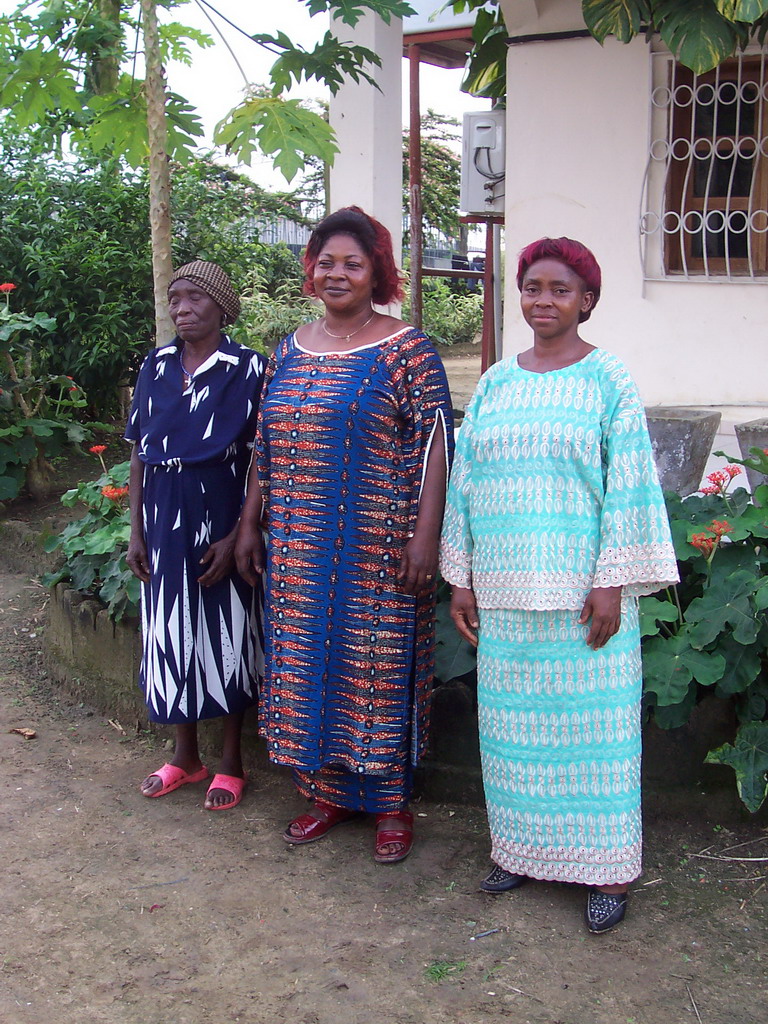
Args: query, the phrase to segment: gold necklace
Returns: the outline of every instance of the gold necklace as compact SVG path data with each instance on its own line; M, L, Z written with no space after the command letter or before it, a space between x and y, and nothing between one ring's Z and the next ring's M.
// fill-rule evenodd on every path
M359 327L351 333L344 335L337 335L330 332L326 325L326 318L324 317L321 323L322 328L328 336L337 340L341 340L348 341L368 325L372 320L376 314L375 309L369 318Z

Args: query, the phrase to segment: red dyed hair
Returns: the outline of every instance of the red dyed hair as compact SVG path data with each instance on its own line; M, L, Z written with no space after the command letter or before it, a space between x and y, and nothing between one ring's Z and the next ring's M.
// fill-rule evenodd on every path
M312 232L303 257L305 274L304 293L315 296L313 277L317 259L328 239L336 235L348 235L356 241L372 263L374 284L372 299L374 303L384 305L403 298L402 277L395 263L391 234L383 224L356 206L342 208L326 217Z
M584 244L566 237L554 238L544 237L526 246L519 255L517 278L518 289L522 291L523 280L530 266L543 259L554 259L564 264L582 280L586 291L593 293L593 301L590 309L580 314L580 322L586 321L599 300L601 292L601 270L593 253Z

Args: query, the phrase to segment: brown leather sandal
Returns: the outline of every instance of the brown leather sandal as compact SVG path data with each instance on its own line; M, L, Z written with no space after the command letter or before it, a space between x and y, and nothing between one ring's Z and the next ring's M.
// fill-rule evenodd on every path
M401 811L376 814L376 830L374 860L379 863L395 863L403 860L410 854L413 844L413 814L406 810ZM385 846L398 844L402 848L388 853L382 852ZM402 828L382 827L384 823L390 821L399 823Z
M358 812L328 804L321 801L315 801L313 809L321 812L325 816L319 819L311 812L301 815L292 821L282 835L283 839L291 845L300 845L316 841L322 838L334 827L358 816ZM301 831L300 835L294 835L290 830L297 826Z

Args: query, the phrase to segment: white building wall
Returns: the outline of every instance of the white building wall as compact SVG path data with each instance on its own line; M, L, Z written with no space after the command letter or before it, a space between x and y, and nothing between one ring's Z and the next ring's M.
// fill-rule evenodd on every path
M330 172L330 211L343 206L357 205L384 223L392 235L395 254L399 255L402 249L402 136L401 113L402 96L401 71L403 38L401 21L393 18L388 26L377 15L365 14L354 29L343 25L335 26L341 37L367 47L380 56L382 67L370 70L380 89L365 83L346 82L330 102L330 120L340 148Z
M638 232L639 209L648 148L650 61L648 45L641 38L626 46L609 38L602 48L592 39L532 42L510 47L508 59L507 171L506 190L506 266L504 355L528 348L531 334L521 317L515 280L516 255L525 244L544 235L565 235L579 239L593 249L603 270L603 297L581 336L626 360L648 404L759 406L768 402L765 368L768 343L768 285L719 282L643 281ZM525 33L561 30L576 24L538 22L521 27ZM550 16L574 6L565 1L539 4Z

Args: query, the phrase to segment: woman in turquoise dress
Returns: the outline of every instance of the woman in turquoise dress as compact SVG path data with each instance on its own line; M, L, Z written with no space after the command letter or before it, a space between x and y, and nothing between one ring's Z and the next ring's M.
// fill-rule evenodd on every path
M517 278L524 318L533 331L533 347L492 367L481 379L462 424L448 496L441 546L441 571L453 586L451 615L460 633L478 647L478 695L481 753L494 865L480 889L496 893L515 889L531 878L589 885L585 922L591 932L605 932L624 918L628 886L641 873L640 736L641 669L637 598L677 581L676 561L640 398L626 367L615 357L583 340L578 332L600 297L601 273L593 254L578 241L545 238L528 246L520 255Z

